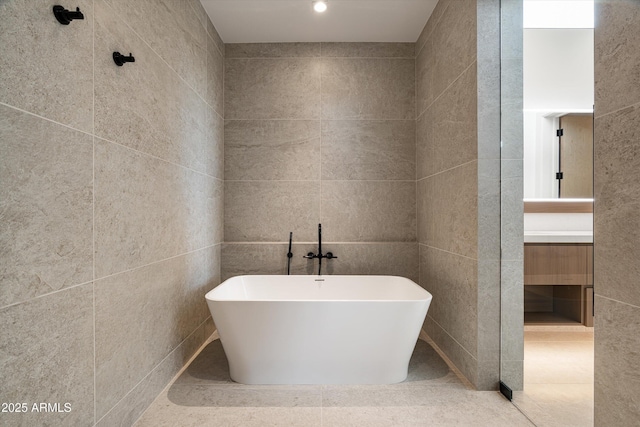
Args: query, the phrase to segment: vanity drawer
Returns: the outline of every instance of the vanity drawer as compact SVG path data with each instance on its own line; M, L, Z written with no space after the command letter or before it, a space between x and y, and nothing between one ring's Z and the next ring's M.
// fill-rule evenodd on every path
M535 244L527 243L524 248L524 285L587 285L589 280L588 275L590 244Z

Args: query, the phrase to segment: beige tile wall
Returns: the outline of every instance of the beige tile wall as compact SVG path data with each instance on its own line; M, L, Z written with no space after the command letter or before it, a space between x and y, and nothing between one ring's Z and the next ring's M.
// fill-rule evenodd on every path
M415 151L415 64L413 43L267 43L263 44L229 44L225 46L225 216L222 278L240 274L282 274L286 272L287 240L292 230L295 245L292 271L296 274L315 274L318 263L301 259L308 251L317 251L317 223L323 224L323 252L332 251L340 258L322 263L327 274L393 274L417 279Z
M500 279L500 159L499 2L491 0L466 1L456 0L440 0L416 44L417 231L420 251L419 283L435 296L424 326L425 330L471 382L479 389L496 389L499 376L500 312L499 303Z
M323 223L324 251L333 251L340 259L324 262L327 274L393 274L417 280L437 297L424 328L479 388L493 388L494 377L495 337L495 290L492 286L496 271L494 226L495 188L495 135L483 127L495 120L495 105L480 104L477 94L490 89L491 52L483 63L476 34L487 35L474 1L442 0L416 43L313 43L224 45L198 1L145 0L133 3L120 0L79 1L87 19L62 27L51 17L50 6L37 8L25 0L0 2L0 49L0 144L2 276L0 312L3 322L1 370L8 391L0 392L4 401L18 399L71 401L74 411L58 415L61 423L77 425L130 425L214 328L201 295L224 279L237 274L286 272L286 242L290 231L294 231L294 274L314 274L318 264L301 256L316 249L317 223ZM109 55L115 50L134 54L137 62L116 68ZM35 417L16 418L17 425L34 425ZM21 376L38 363L43 366L26 380ZM25 45L35 54L16 58Z
M224 46L198 1L149 0L132 2L117 0L77 1L86 18L62 27L51 14L52 1L7 0L0 3L0 69L0 241L1 250L0 285L0 374L4 384L0 391L1 402L70 402L71 413L2 415L1 425L131 425L214 329L203 295L220 282L221 244L223 240L224 138L223 102ZM110 55L115 51L134 54L137 62L117 68Z
M640 225L638 213L640 194L640 168L638 155L640 131L640 14L640 3L630 0L600 1L596 2L595 51L595 75L594 214L595 366L595 426L622 425L634 425L640 418L640 377L639 373L640 350L640 272L638 260L640 256L638 244Z

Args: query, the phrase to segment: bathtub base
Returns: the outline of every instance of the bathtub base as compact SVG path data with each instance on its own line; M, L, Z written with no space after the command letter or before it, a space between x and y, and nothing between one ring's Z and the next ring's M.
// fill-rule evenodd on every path
M316 302L269 302L263 321L254 321L265 307L265 303L241 302L228 302L222 307L215 307L211 310L216 313L216 323L229 364L231 377L234 381L244 384L390 384L404 381L407 376L409 361L415 347L426 310L426 304L422 302L401 303L385 302L335 302L331 304ZM276 327L265 329L255 326L273 324L274 318L297 319L293 322L279 322ZM251 319L252 326L244 323L243 319ZM241 330L243 335L237 339Z

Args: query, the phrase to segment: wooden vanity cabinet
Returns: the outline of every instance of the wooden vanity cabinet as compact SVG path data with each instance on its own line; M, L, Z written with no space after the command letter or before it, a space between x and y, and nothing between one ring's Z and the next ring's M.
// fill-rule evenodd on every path
M593 244L562 243L526 243L524 249L525 318L525 322L545 323L545 319L553 323L575 322L584 324L588 326L592 325L591 304L588 297L592 295L593 275Z

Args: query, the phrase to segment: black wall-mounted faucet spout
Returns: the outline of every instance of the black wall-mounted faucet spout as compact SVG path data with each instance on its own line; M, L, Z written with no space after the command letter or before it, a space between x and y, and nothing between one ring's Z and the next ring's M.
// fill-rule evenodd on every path
M319 264L318 275L321 275L321 271L322 261L323 258L332 259L336 259L339 257L334 256L332 252L328 252L325 254L322 253L322 243L321 228L321 224L318 224L318 254L314 254L313 252L310 252L305 256L302 257L309 259L313 259L318 258L319 260Z

